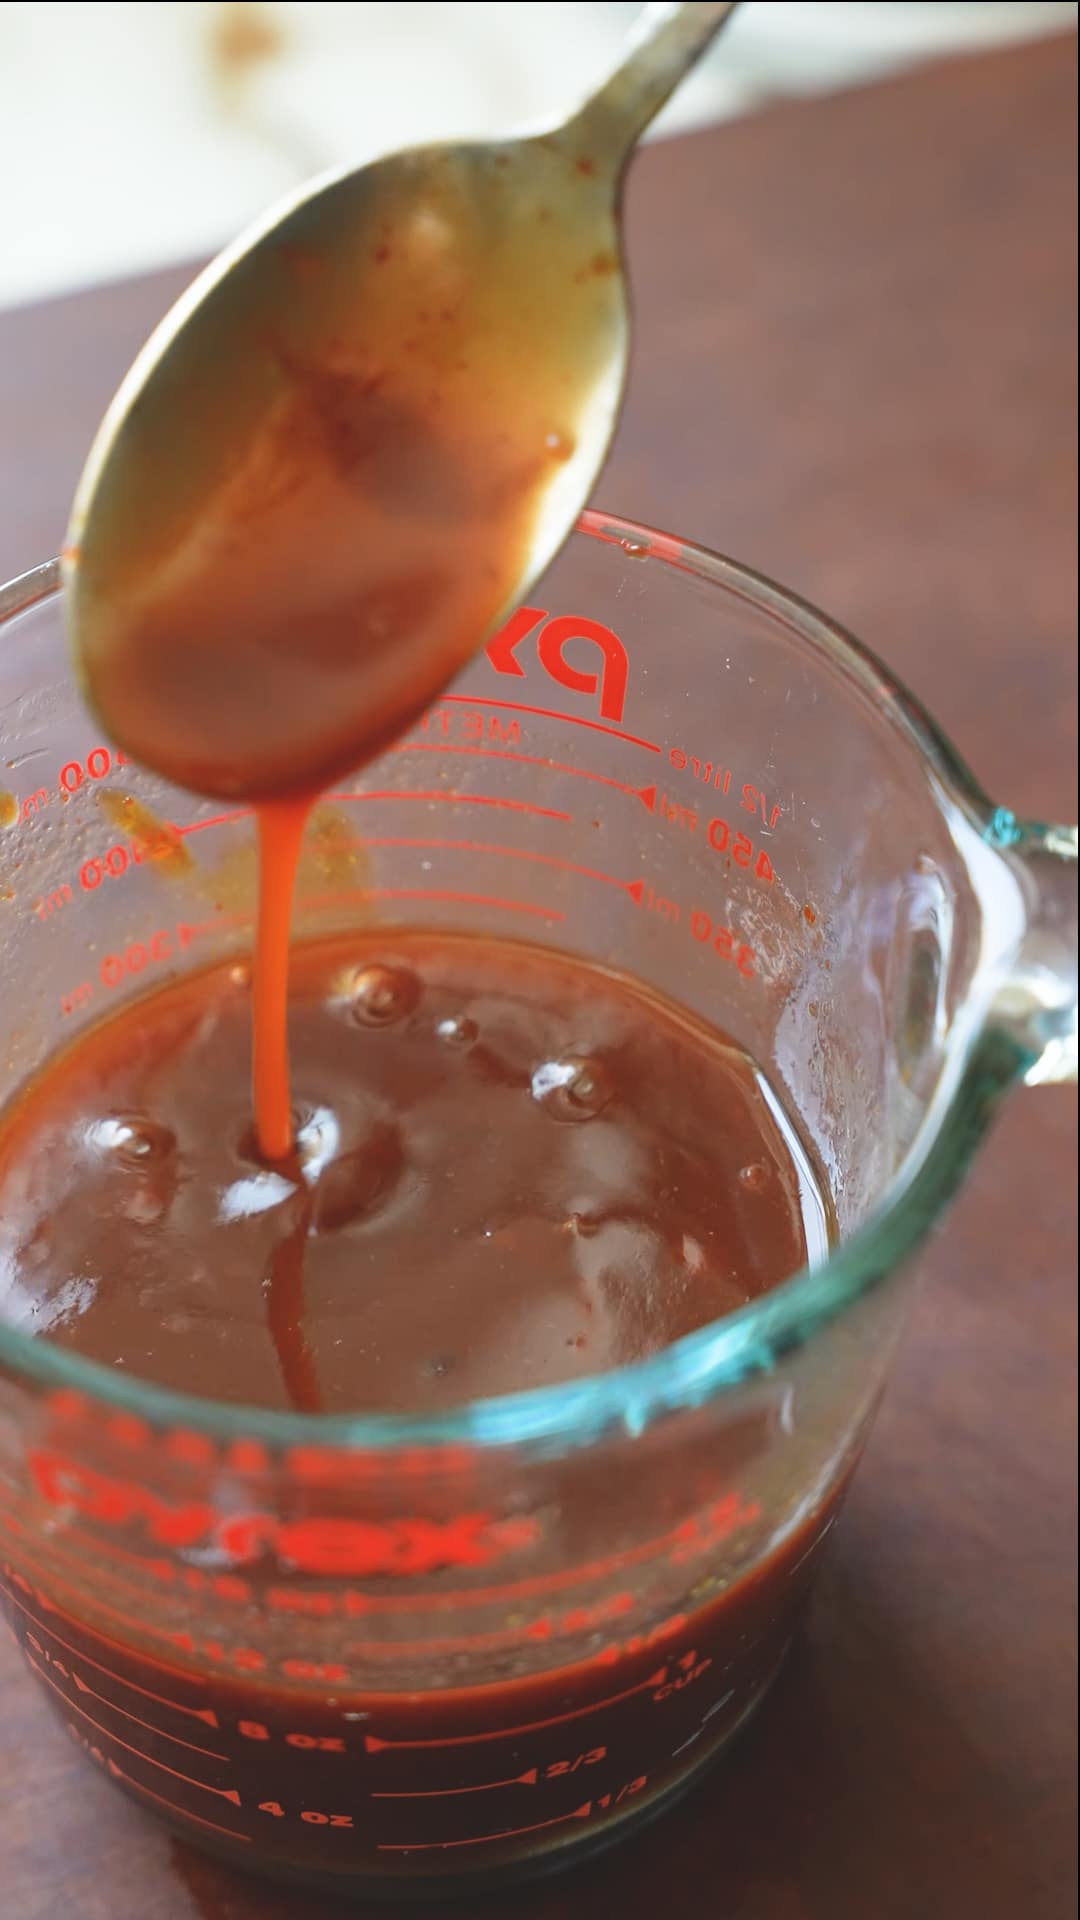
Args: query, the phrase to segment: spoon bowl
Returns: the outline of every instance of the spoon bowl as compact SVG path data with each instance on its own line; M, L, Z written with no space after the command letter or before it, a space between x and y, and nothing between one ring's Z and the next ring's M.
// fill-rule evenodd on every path
M731 4L649 7L625 64L566 126L524 139L411 149L309 185L210 265L168 315L137 359L103 422L78 490L64 559L71 635L82 689L112 740L146 766L203 795L254 802L317 790L367 759L405 728L520 599L566 538L607 454L625 380L629 327L618 218L620 174L639 133L731 11ZM304 558L319 553L317 582Z

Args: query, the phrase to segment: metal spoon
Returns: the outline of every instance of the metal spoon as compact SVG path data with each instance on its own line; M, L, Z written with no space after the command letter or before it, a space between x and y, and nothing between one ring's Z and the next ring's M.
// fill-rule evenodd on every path
M254 801L317 789L368 758L408 725L530 586L569 532L608 449L624 383L629 329L618 224L620 178L635 141L728 16L733 3L648 6L622 66L564 127L526 139L411 149L307 187L210 265L143 348L105 417L78 488L64 561L70 629L81 686L110 737L142 763L201 794Z

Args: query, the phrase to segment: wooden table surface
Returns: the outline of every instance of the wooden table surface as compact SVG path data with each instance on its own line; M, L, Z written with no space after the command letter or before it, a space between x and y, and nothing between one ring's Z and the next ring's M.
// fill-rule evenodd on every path
M1055 40L807 103L652 148L638 163L630 194L630 249L637 291L638 355L624 428L599 496L603 505L693 535L777 576L864 636L928 701L996 798L1037 817L1075 820L1075 46ZM624 1920L968 1920L1063 1920L1074 1904L1076 1094L1048 1089L1013 1099L928 1260L928 1282L797 1653L735 1758L665 1820L568 1880L483 1905L494 1920L583 1920L599 1907ZM353 1909L245 1881L173 1842L78 1761L6 1642L0 1648L0 1903L20 1920L337 1920ZM133 351L187 276L173 272L0 316L0 576L54 552L90 431ZM439 1905L442 1920L465 1920L470 1908Z

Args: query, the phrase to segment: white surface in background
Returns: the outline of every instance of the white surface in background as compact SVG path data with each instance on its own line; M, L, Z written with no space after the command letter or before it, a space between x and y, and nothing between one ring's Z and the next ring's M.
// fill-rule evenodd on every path
M421 139L501 132L544 121L570 109L615 59L634 4L488 4L270 3L239 10L280 30L281 47L230 85L212 53L227 8L216 4L107 4L94 0L5 0L0 6L0 304L16 302L212 251L245 225L265 204L313 171ZM842 86L939 53L1022 38L1076 23L1076 4L884 3L748 0L702 69L687 82L658 125L660 133L719 120L771 98Z

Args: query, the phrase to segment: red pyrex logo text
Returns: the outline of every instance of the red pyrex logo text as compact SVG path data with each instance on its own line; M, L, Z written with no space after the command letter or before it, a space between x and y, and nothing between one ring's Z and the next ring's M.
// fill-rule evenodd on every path
M500 674L525 678L525 670L516 657L521 642L537 628L536 654L545 672L557 685L574 692L597 697L601 718L619 724L624 714L629 662L624 644L610 628L583 616L562 615L550 618L544 610L533 607L520 607L488 643L485 652L490 665ZM574 641L583 641L596 650L594 671L581 670L569 664L564 651Z
M381 1521L331 1517L290 1520L259 1510L226 1515L202 1500L171 1502L139 1483L108 1476L56 1452L37 1451L29 1456L29 1469L37 1494L51 1505L69 1508L85 1517L110 1526L139 1526L151 1544L172 1548L212 1546L235 1567L269 1554L290 1568L331 1578L374 1575L413 1576L433 1573L445 1567L483 1567L535 1542L537 1523L525 1517L501 1521L487 1513L461 1514L442 1520L413 1517Z

